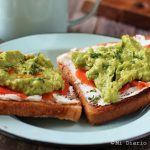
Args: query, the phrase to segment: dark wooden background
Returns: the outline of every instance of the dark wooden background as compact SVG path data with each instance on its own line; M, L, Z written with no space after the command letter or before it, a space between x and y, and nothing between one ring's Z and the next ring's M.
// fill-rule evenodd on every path
M107 19L103 17L100 17L94 16L87 20L83 23L79 25L74 26L76 27L69 28L68 32L73 32L90 33L107 35L108 36L119 37L124 34L128 34L133 35L137 34L150 35L150 31L137 28L136 28L133 26L115 22L115 21ZM39 143L31 143L27 141L22 141L18 139L14 139L10 137L0 134L0 150L62 150L73 149L73 148L68 148L60 147L60 148L48 145L43 145ZM123 150L150 150L150 136L148 136L146 137L138 140L136 140L140 142L142 141L148 143L145 145L138 145L134 146L128 145L123 144L122 146L116 145L107 145L103 147L99 148L101 147L90 148L93 149L103 149L118 150L122 149ZM81 11L82 3L83 5L84 0L69 0L69 18L71 19L75 19L83 15L83 13ZM74 149L78 149L79 148L75 148ZM150 122L145 122L148 123Z
M109 36L119 37L124 34L128 34L133 35L137 34L150 35L150 30L144 30L139 28L135 28L134 26L121 23L118 23L112 20L106 19L108 18L94 16L92 17L83 23L74 27L69 30L71 32L91 33L97 34L101 34ZM82 6L85 0L69 0L70 4L69 6L70 12L70 18L73 19L77 18L83 15L83 13L81 11Z

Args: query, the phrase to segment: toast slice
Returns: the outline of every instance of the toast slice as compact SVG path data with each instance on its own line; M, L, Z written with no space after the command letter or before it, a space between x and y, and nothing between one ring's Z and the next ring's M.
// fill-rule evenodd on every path
M126 96L120 101L116 103L112 103L108 104L103 103L103 102L98 105L93 105L93 104L89 102L88 95L89 97L89 92L95 90L95 88L91 87L90 86L83 83L77 78L76 74L76 70L75 66L72 61L70 56L71 52L69 52L64 54L63 54L58 57L57 60L58 65L64 77L66 77L67 81L71 84L72 84L81 101L82 104L88 120L91 125L98 124L102 124L104 123L120 117L136 111L145 106L150 104L150 87L148 87L133 95L127 96ZM102 46L115 45L115 43L107 43L103 44L99 44L98 46ZM143 41L145 42L141 41L146 45L150 45L150 41ZM86 51L86 47L85 49L81 49L81 51ZM139 42L141 38L142 37L138 37ZM74 48L73 51L75 50ZM90 93L93 94L95 93ZM143 36L142 39L143 40Z
M12 100L12 96L14 96L15 95L10 96L12 95L9 96L10 98L0 100L0 115L12 115L28 117L49 117L68 120L75 121L75 122L79 121L81 115L82 109L81 104L77 97L76 98L75 94L70 96L70 93L68 93L67 98L63 96L59 97L52 98L48 100L38 99L37 100L35 96L35 99L25 100ZM72 97L74 98L71 98Z
M65 81L61 76L61 75L57 69L54 69L51 63L48 59L43 56L45 55L38 54L37 56L31 55L25 55L18 51L10 51L2 53L1 52L0 69L0 82L1 80L0 87L0 115L13 115L29 117L50 117L62 119L69 120L77 122L80 118L82 110L81 104L75 93L74 88ZM60 89L60 80L63 85ZM51 74L47 73L49 68ZM39 91L42 91L43 93L38 94ZM29 93L31 94L26 94L26 90ZM17 87L14 89L15 85ZM55 85L55 89L49 89L54 88Z

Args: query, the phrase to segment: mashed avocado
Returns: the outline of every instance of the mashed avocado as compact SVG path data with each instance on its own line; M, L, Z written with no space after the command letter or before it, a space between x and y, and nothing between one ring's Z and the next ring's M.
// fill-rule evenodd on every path
M125 84L134 80L150 81L150 49L142 47L140 43L135 40L134 38L130 37L127 35L123 36L122 35L122 40L114 46L104 47L99 47L95 50L91 48L89 48L86 52L82 52L78 51L72 53L72 60L76 67L77 68L82 68L86 70L87 70L86 75L88 78L94 80L96 87L101 91L101 95L105 102L108 102L113 103L117 101L119 97L119 91Z
M17 51L8 51L6 52L0 53L0 84L1 86L5 86L15 91L23 92L27 95L41 95L45 93L52 92L52 91L62 89L64 85L64 82L58 70L54 69L52 64L49 59L45 58L43 54L38 54L38 56L30 55L23 55L21 52Z

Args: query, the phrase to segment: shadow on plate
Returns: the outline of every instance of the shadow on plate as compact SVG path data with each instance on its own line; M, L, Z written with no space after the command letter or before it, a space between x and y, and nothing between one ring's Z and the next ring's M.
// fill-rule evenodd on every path
M12 116L19 120L27 124L38 127L49 130L53 130L69 132L91 132L99 130L108 130L114 128L115 128L126 125L134 121L135 121L144 115L150 108L149 106L146 107L136 112L120 118L109 122L102 125L91 126L86 119L85 114L83 114L79 122L78 123L70 122L72 121L61 120L50 118L40 118L22 117L18 117Z

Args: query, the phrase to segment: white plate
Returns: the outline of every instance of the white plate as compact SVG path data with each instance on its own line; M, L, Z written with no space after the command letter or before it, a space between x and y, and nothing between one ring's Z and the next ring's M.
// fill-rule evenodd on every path
M89 145L102 144L109 143L114 141L118 141L140 137L141 137L150 133L150 110L149 108L142 110L137 112L121 118L105 124L97 126L93 126L89 125L84 115L79 122L75 123L68 121L63 121L55 119L48 118L48 119L22 118L17 118L13 116L0 116L0 130L9 134L26 139L43 142L56 144L71 145ZM86 34L46 34L44 35L40 35L30 36L10 41L0 45L0 48L2 51L7 50L16 50L16 49L20 50L24 53L36 53L41 52L51 59L56 66L56 58L58 55L67 51L71 48L78 47L82 47L94 45L100 43L118 41L118 39L113 38L109 37L96 35Z

